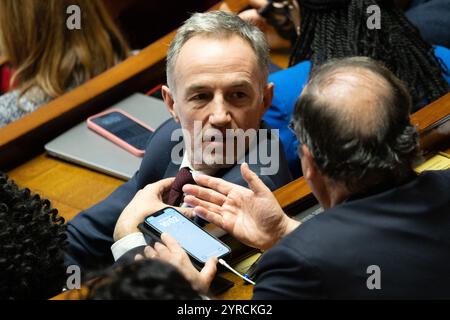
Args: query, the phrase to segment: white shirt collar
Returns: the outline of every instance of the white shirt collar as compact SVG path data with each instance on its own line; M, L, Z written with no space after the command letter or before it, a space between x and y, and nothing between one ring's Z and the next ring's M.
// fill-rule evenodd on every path
M198 174L207 175L213 176L217 171L219 169L214 168L199 170L194 170L194 169L191 164L188 155L187 157L187 153L184 153L181 165L180 164L180 169L184 167L188 167L191 171L192 175L194 176Z

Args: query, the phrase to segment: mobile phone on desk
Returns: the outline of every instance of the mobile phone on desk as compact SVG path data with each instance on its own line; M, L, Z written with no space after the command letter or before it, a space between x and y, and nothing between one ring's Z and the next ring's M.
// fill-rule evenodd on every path
M87 127L94 131L136 156L142 157L144 154L147 141L153 133L154 129L148 126L139 120L133 117L127 113L119 109L111 109L104 112L92 116L87 119Z
M163 233L167 233L173 237L177 241L190 257L197 265L202 266L207 262L210 257L224 258L232 252L229 247L212 235L203 229L174 208L167 207L145 218L144 223L147 229L154 233L159 237Z

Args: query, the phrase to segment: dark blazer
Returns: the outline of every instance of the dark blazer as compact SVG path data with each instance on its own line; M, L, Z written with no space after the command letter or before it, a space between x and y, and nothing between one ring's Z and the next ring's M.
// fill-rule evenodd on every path
M406 17L418 28L423 38L432 45L441 45L450 48L450 0L413 0L405 12Z
M385 299L450 298L450 170L445 171L427 172L422 174L403 185L362 197L355 197L307 221L264 254L259 263L256 273L256 286L254 290L254 299ZM380 281L381 289L368 290L367 283L373 284L376 272L367 268L373 265L380 267Z
M68 223L67 229L68 239L68 248L66 252L66 264L71 265L75 264L85 269L97 268L103 265L112 265L113 259L110 248L113 243L112 237L116 222L122 211L138 191L147 185L168 177L173 177L177 174L180 164L173 163L171 159L172 148L180 142L171 140L172 131L181 127L171 119L161 125L148 141L146 152L138 172L126 183L113 192L108 198L96 205L80 213ZM280 141L278 156L274 159L279 162L279 168L276 174L270 175L261 175L261 169L268 166L265 164L261 164L260 158L256 164L249 163L250 168L257 173L272 191L292 181L284 154L282 145ZM220 170L216 176L240 185L246 185L240 173L240 165L236 165L230 168ZM279 139L271 134L259 140L258 147L266 144L270 151L270 142ZM257 151L255 147L247 152L247 157ZM268 129L267 125L262 122L261 129Z

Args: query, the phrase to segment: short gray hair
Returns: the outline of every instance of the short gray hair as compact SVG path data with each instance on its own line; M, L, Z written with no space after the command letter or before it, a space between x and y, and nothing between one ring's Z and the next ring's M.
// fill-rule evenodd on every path
M173 86L173 77L175 65L180 51L183 46L187 41L195 36L201 35L205 35L217 37L228 37L232 35L237 35L250 44L256 55L259 66L263 73L264 79L267 79L269 67L269 51L266 39L263 33L255 26L239 18L236 14L219 11L212 11L210 12L193 14L178 30L169 48L167 56L167 79L169 86Z

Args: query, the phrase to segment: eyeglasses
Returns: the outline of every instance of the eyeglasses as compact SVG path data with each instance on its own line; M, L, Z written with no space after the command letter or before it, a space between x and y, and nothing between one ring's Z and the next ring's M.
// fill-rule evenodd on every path
M295 129L295 125L293 119L291 119L288 125L289 130L295 135L296 135Z
M302 150L301 148L303 144L297 135L297 133L295 129L295 125L293 119L291 119L288 125L289 130L297 137L298 144L297 148L297 152L300 158L301 157L303 156Z

